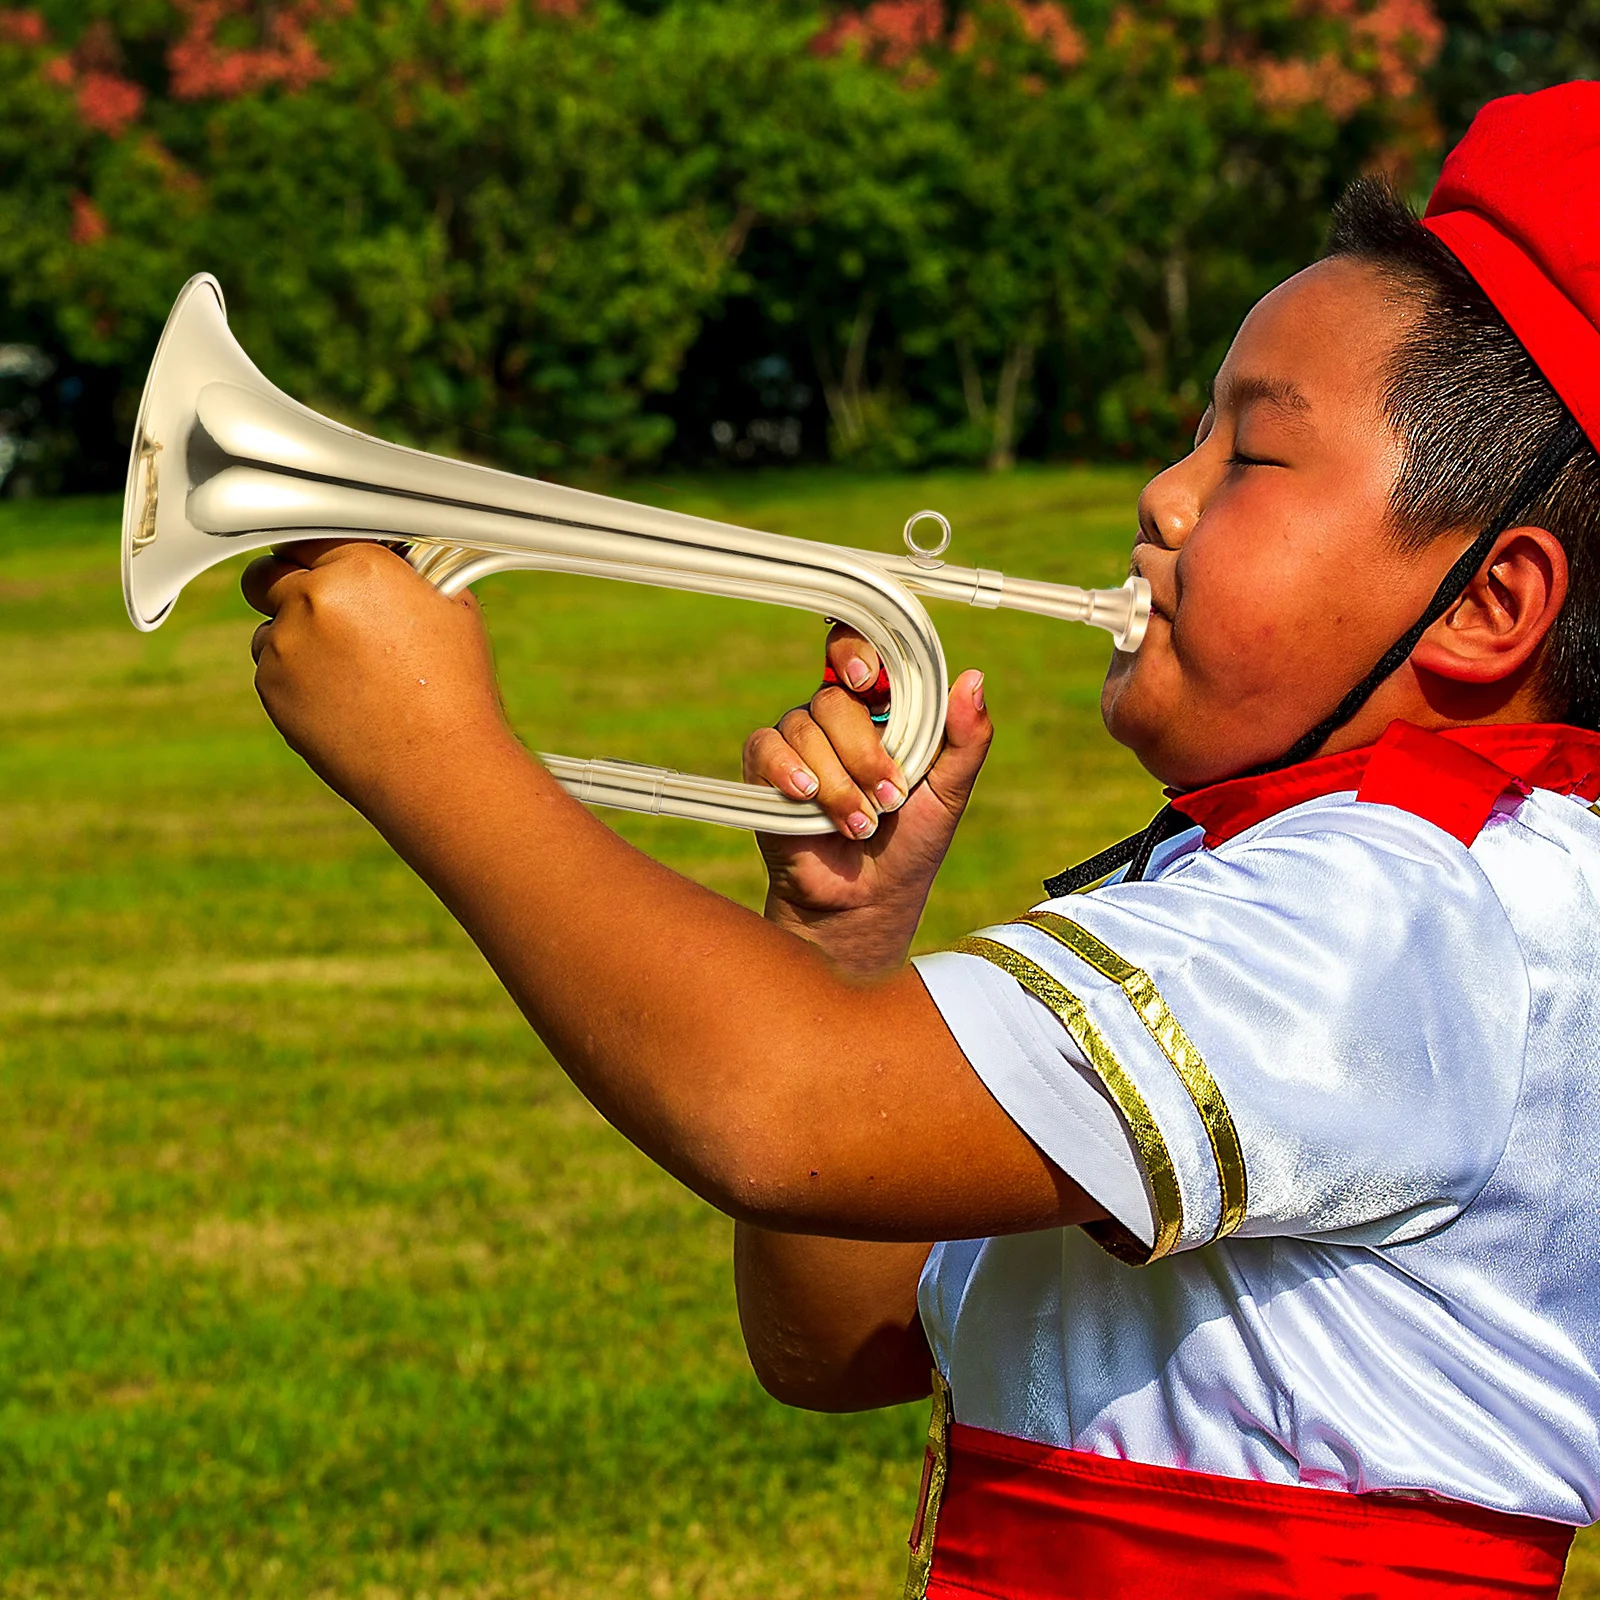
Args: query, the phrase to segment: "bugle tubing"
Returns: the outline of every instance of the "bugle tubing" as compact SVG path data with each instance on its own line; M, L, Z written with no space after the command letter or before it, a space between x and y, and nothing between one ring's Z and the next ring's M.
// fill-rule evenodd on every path
M122 572L129 617L141 631L158 627L189 580L232 555L299 540L345 537L404 542L413 567L448 594L493 573L515 570L557 571L712 594L813 611L854 627L879 651L892 689L884 745L914 784L939 751L948 685L942 646L919 596L1082 621L1111 631L1118 649L1137 649L1149 617L1149 587L1140 579L1098 591L1026 580L942 562L949 526L935 513L920 513L906 526L907 555L888 555L748 529L524 477L387 443L327 419L290 398L261 375L230 333L219 284L202 273L181 291L156 350L136 425L123 513ZM540 755L557 779L583 802L797 836L829 832L832 825L816 803L792 801L770 788L615 760ZM943 544L916 546L911 526L926 516L944 526Z

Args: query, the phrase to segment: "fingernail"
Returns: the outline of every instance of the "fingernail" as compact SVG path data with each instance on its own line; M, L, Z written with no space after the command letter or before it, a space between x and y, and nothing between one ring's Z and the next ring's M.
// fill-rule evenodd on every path
M874 679L866 663L859 658L853 658L845 665L845 675L852 688L859 690L866 688Z
M847 819L847 826L851 834L858 839L863 839L870 836L875 830L876 825L873 819L858 811L852 813Z
M985 710L984 685L983 673L979 673L972 687L972 699L975 709L981 712Z
M881 808L885 811L893 811L901 805L905 798L903 791L887 780L882 780L875 786L874 793Z
M801 794L809 797L818 790L818 779L808 770L796 768L791 774L794 785Z

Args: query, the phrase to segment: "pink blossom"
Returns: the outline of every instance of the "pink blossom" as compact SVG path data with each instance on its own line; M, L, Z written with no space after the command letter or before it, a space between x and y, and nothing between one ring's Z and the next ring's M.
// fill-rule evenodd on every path
M43 16L36 10L0 9L0 39L26 46L39 46L48 42L49 32Z
M1321 104L1337 122L1346 120L1374 97L1375 91L1370 83L1331 54L1326 54L1314 61L1295 59L1284 61L1264 59L1254 63L1253 71L1259 103L1270 112L1292 112L1313 104Z
M1371 59L1370 73L1383 95L1403 99L1418 90L1421 70L1434 62L1445 41L1445 28L1429 0L1299 0L1304 15L1346 22L1353 45Z
M82 77L78 85L77 105L80 116L90 126L114 138L120 136L142 111L146 93L139 85L111 73L89 72Z
M109 228L103 216L91 198L83 193L75 193L72 197L72 222L70 235L72 243L79 246L91 246L103 240L109 234Z
M1381 0L1371 11L1354 21L1353 29L1358 39L1372 48L1376 57L1379 82L1385 93L1395 97L1409 96L1419 87L1419 71L1435 61L1444 43L1445 29L1428 0Z
M1053 0L1009 0L1010 7L1018 17L1029 39L1046 47L1060 66L1075 66L1082 62L1086 54L1084 39L1072 22L1064 6Z
M1260 104L1269 111L1293 111L1314 103L1323 105L1336 120L1343 121L1380 95L1391 100L1404 100L1418 93L1422 71L1438 56L1446 32L1429 0L1298 0L1301 14L1341 23L1348 42L1344 56L1329 51L1314 59L1277 60L1262 57L1244 62L1254 79Z
M866 28L861 16L851 13L841 13L815 35L810 44L810 49L813 54L824 57L834 56L854 47L859 47L865 42Z
M816 55L833 55L852 45L891 68L903 66L922 50L938 42L943 37L946 21L944 0L874 0L861 14L842 13L816 36L811 47Z
M216 34L221 23L231 17L253 15L258 8L249 0L178 0L180 11L187 15L187 31L169 48L167 60L173 94L177 99L233 98L275 85L292 93L302 91L330 71L307 34L307 28L322 17L350 10L350 0L291 0L272 15L264 30L266 37L257 48L230 48L217 43Z

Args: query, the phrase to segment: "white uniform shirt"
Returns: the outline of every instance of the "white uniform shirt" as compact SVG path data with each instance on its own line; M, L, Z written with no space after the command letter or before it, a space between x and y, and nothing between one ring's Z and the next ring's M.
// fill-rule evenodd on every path
M1089 1232L1077 1228L936 1246L921 1280L921 1316L961 1422L1046 1444L1202 1472L1348 1491L1418 1490L1577 1525L1600 1517L1600 818L1584 801L1545 790L1503 797L1470 848L1421 817L1344 792L1300 803L1207 850L1197 829L1159 850L1147 879L1045 903L1038 921L1019 920L916 965L967 1059L1016 1123L1116 1219Z

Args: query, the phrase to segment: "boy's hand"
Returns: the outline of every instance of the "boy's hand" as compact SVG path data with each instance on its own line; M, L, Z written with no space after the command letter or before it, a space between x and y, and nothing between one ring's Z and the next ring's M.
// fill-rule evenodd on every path
M271 619L258 628L252 641L257 690L270 717L289 743L330 786L366 813L401 801L408 779L437 777L439 762L467 742L510 738L501 712L488 643L472 597L445 598L398 555L373 541L308 541L282 547L250 563L241 585L248 601Z
M902 963L926 899L989 749L994 729L984 706L982 673L966 671L953 684L948 704L944 748L924 779L906 797L904 776L889 757L865 704L843 684L874 685L880 658L860 634L840 624L829 635L826 658L837 679L771 727L758 730L745 742L744 771L747 781L765 782L796 799L816 799L836 825L837 835L799 837L757 835L770 883L767 917L816 939L842 964L867 976Z

